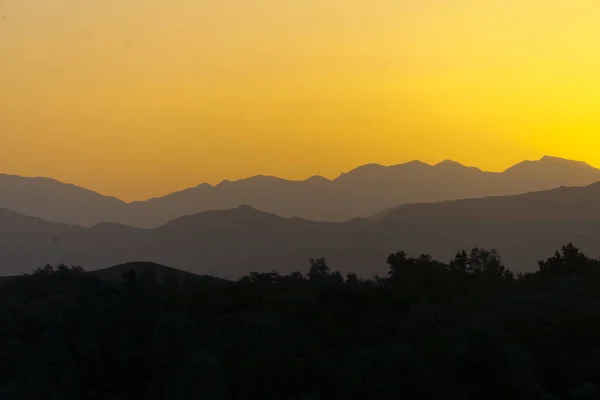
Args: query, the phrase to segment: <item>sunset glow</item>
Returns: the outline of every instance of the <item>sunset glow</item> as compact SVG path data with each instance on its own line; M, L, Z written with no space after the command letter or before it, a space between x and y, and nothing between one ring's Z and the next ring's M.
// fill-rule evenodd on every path
M520 160L538 158L546 154L586 161L600 167L600 2L596 0L229 0L214 1L200 0L0 0L0 172L32 176L45 175L129 200L143 199L194 185L263 174L301 180L317 173L331 178L358 165L368 163L394 164L416 159L434 163L449 158L489 170L501 170Z

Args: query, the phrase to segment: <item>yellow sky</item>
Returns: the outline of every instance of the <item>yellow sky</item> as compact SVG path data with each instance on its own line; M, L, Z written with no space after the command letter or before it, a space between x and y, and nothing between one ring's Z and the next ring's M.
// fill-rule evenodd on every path
M265 173L298 180L317 173L330 177L364 163L394 164L414 159L434 163L447 158L497 171L521 160L547 154L583 160L600 167L600 2L596 0L75 0L0 0L0 172L57 178L126 199L142 199L201 183Z

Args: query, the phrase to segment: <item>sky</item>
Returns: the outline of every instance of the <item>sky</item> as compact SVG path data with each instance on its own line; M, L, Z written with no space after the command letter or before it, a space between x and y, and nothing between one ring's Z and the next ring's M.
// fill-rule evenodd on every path
M395 164L418 159L432 164L448 158L496 172L524 159L552 155L600 164L600 2L596 0L117 0L0 0L0 172L28 176L47 176L129 200L140 200L203 183L216 183L261 174L300 180L316 174L331 178L365 163Z

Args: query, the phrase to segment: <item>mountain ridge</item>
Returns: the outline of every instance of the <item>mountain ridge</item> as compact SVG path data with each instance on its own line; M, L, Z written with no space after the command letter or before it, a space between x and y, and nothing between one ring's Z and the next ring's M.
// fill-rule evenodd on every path
M128 203L69 184L64 185L49 178L19 178L13 175L8 185L6 175L0 175L0 207L52 221L90 227L100 223L117 223L142 228L155 228L179 217L204 211L230 209L243 204L284 217L298 217L309 220L341 222L356 218L369 218L376 214L403 204L435 202L500 195L510 195L550 189L562 186L585 186L600 180L600 171L586 163L548 156L538 160L521 162L502 172L488 172L447 159L432 166L419 160L390 166L372 163L355 168L331 180L320 176L314 176L304 180L289 180L267 175L259 175L235 181L223 181L217 185L202 184L160 197ZM35 179L42 179L40 188L34 184ZM50 189L47 182L53 182Z
M296 270L305 271L310 258L327 257L335 268L343 272L354 272L364 276L383 275L387 273L385 259L389 253L402 250L414 255L427 253L441 260L449 260L458 249L478 247L498 249L508 267L517 272L531 270L539 260L550 255L563 244L573 242L585 252L595 257L600 239L600 182L586 187L567 187L512 196L498 196L431 203L408 204L377 220L353 219L346 222L321 222L292 218L284 218L247 206L226 210L204 212L180 218L158 228L147 230L108 224L105 229L82 228L36 220L35 226L16 232L6 228L0 231L0 275L12 275L31 271L46 264L81 265L90 270L142 260L163 265L170 265L187 272L230 279L239 277L252 271L267 272L274 269L284 273ZM13 226L19 227L19 220L26 224L31 218L0 210L0 225L4 214L13 217Z

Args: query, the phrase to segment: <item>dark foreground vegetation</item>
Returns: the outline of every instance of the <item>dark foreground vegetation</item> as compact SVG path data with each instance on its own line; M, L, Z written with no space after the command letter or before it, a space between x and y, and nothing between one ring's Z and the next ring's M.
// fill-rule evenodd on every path
M157 280L150 274L130 272L121 280L109 280L77 268L47 267L27 276L0 280L0 399L150 399L571 399L600 399L600 261L584 256L571 244L540 264L538 273L516 276L505 268L496 252L479 249L460 253L447 264L424 255L414 259L401 252L389 256L390 276L366 281L352 274L344 277L328 268L324 259L312 260L307 274L253 273L237 282L167 273Z

